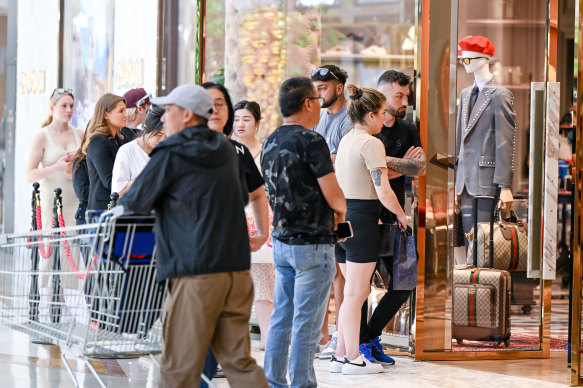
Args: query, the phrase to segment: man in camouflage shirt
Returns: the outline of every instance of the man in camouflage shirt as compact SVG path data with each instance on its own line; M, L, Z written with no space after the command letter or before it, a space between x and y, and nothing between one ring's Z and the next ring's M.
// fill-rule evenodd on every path
M289 372L292 387L317 387L313 364L314 354L319 338L331 284L335 272L334 245L337 239L334 231L337 223L345 220L346 201L336 179L328 147L324 138L311 130L319 121L320 105L318 94L310 78L296 77L285 81L280 88L279 97L280 108L284 119L283 125L265 140L261 156L261 163L269 200L274 213L273 252L276 275L274 295L274 308L267 337L264 368L271 387L287 387L288 348L292 343L289 355Z

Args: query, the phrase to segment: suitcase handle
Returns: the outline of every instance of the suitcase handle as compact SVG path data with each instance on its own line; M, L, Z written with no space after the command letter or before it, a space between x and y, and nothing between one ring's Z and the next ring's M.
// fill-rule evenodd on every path
M494 268L494 258L493 254L494 244L494 214L496 207L496 196L474 196L473 199L473 210L474 226L473 253L473 263L476 268L477 266L478 242L478 231L477 227L478 221L478 206L479 200L484 199L488 199L492 200L492 208L490 220L489 255L489 268Z

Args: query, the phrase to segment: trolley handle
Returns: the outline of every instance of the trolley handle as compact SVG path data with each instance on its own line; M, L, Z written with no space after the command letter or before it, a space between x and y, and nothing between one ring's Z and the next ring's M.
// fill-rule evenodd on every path
M100 215L99 220L100 223L105 221L107 219L115 219L121 217L121 216L132 215L132 213L126 211L123 205L119 205L109 210L104 212Z

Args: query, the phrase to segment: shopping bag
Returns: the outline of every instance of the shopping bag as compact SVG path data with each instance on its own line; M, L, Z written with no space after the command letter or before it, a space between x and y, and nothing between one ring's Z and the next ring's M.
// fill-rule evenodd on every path
M417 255L416 244L414 236L407 232L401 232L396 235L394 247L393 274L393 290L411 290L415 288L417 284Z
M394 245L395 237L398 232L399 226L395 224L379 224L380 236L380 243L378 257L394 256Z

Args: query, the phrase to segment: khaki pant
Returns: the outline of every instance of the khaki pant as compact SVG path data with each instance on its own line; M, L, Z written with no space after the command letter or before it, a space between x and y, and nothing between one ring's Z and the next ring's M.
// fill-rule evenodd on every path
M169 287L169 291L164 310L163 326L164 346L160 364L160 388L198 387L208 349L211 344L231 387L269 387L262 369L250 355L250 345L248 324L253 298L253 287L249 271L239 271L200 275L171 279Z

